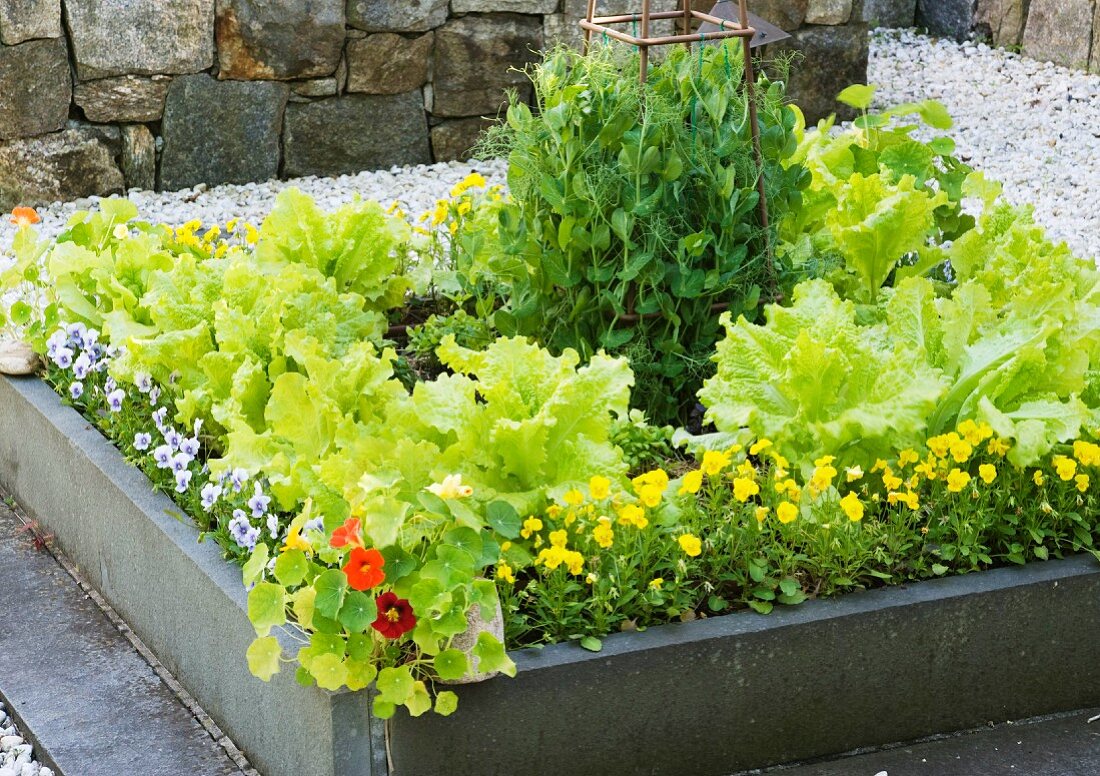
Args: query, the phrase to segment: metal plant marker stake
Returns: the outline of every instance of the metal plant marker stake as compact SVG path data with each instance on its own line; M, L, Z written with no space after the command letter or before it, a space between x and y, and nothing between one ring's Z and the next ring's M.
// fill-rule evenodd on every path
M588 0L586 18L579 22L584 32L584 51L589 49L592 32L638 47L640 56L639 79L643 85L648 81L649 47L683 44L690 50L693 44L734 37L742 39L745 59L742 77L746 91L754 156L758 173L757 188L759 200L758 208L761 225L765 233L766 261L769 280L774 292L775 277L771 245L758 117L755 95L755 78L751 52L752 42L758 31L750 25L746 0L739 0L739 19L735 21L692 9L692 0L680 0L681 8L677 10L650 12L651 0L641 0L642 10L638 13L597 17L597 0ZM678 19L679 34L650 37L650 20ZM697 20L716 29L691 33L692 20ZM612 25L633 24L640 34L629 34L617 29Z

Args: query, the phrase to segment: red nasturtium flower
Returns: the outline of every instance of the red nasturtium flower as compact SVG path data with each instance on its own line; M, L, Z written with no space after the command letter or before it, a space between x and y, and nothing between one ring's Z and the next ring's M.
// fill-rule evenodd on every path
M330 540L330 546L338 548L350 545L354 547L362 547L362 542L360 539L360 520L357 518L348 518L343 525L335 529Z
M376 605L378 612L378 617L372 624L373 628L389 639L396 639L415 628L417 619L407 599L400 599L392 592L386 592L376 598Z
M385 562L384 558L378 550L355 547L348 556L348 561L342 568L347 577L349 586L358 591L364 591L375 587L383 582L385 578L385 574L382 568Z
M13 209L11 217L11 223L21 228L27 226L39 223L41 219L35 209L30 207L20 206Z

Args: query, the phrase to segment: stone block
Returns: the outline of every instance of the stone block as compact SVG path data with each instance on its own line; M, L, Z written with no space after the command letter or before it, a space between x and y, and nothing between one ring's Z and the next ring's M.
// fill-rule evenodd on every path
M861 19L873 27L896 28L905 28L912 27L915 22L917 0L863 0Z
M348 0L347 9L347 24L366 31L421 32L433 29L445 23L448 16L448 0Z
M286 84L252 81L219 81L205 73L175 78L168 91L162 128L164 143L160 174L160 187L165 190L176 190L202 183L213 185L267 180L277 176L280 157L279 135L290 88Z
M580 49L583 41L583 31L579 25L579 21L587 16L587 0L564 0L561 13L551 13L544 16L544 45L548 47L561 43ZM600 0L597 6L597 15L611 15L636 12L639 8L638 0ZM672 34L673 24L669 21L652 22L651 34L658 35ZM679 0L653 0L651 7L653 11L675 10L678 6ZM707 12L714 5L708 1ZM620 29L631 29L627 26Z
M78 79L87 80L129 74L143 75L193 73L210 67L213 63L214 31L214 0L65 0L64 9L71 36Z
M917 26L926 28L932 35L948 37L961 41L969 37L974 25L975 11L977 0L918 0L916 17L915 21Z
M94 195L103 196L122 192L124 187L123 175L115 161L114 151L94 127L74 126L55 133L0 142L0 211L9 211L17 205L38 206L58 201Z
M291 84L292 95L309 98L335 96L339 90L339 82L337 76L313 79Z
M287 107L283 142L285 157L283 172L285 178L312 175L336 175L400 165L427 163L431 160L427 123L421 90L417 89L401 95L350 95L302 104L292 104Z
M810 24L831 25L840 25L848 22L852 14L852 0L809 0L806 13L805 22Z
M286 79L309 78L332 75L337 67L342 53L345 35L344 0L312 0L306 4L298 0L217 0L215 28L220 78L241 80Z
M1025 0L978 0L975 15L975 27L980 34L989 38L995 46L1012 47L1020 45L1027 14Z
M0 0L0 43L7 45L14 45L33 39L62 37L60 0Z
M1094 10L1093 0L1031 0L1027 21L1023 36L1023 48L1025 55L1041 61L1047 61L1067 67L1084 69L1088 67L1092 45Z
M127 189L138 189L150 191L155 189L156 177L156 163L155 140L150 130L144 124L128 124L121 127L122 151L120 161L125 183Z
M485 128L495 123L493 119L476 117L445 121L431 128L431 143L435 161L440 162L456 160L463 161L471 159L471 152Z
M1100 2L1097 2L1096 12L1093 24L1093 38L1091 58L1089 70L1096 73L1100 73Z
M866 83L869 46L866 25L857 23L840 26L810 26L796 31L792 38L773 44L780 52L797 51L802 57L792 65L788 86L788 95L804 112L807 122L812 124L834 112L842 119L854 117L854 112L848 107L836 102L836 95L852 83Z
M162 117L165 99L171 78L167 76L153 76L149 77L126 75L109 78L78 82L74 87L74 102L83 109L88 120L99 122L134 122L157 121Z
M348 91L375 94L398 94L420 88L427 82L431 59L434 34L430 32L411 40L394 33L374 33L362 39L349 41L347 48L348 74Z
M512 12L530 14L550 14L558 10L558 0L451 0L451 10L454 14L477 13Z
M66 41L62 38L29 41L13 46L0 45L0 140L42 134L62 129L67 119L72 89Z
M433 114L448 117L461 117L496 114L504 103L506 89L517 89L522 100L530 97L531 86L522 69L537 59L536 51L542 47L542 22L539 17L514 14L493 14L455 18L436 31L433 73Z

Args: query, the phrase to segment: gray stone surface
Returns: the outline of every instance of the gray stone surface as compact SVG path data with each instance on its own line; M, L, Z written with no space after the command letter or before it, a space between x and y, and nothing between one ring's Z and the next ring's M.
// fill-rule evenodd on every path
M862 20L874 26L892 28L905 28L914 26L917 0L863 0L862 11Z
M448 19L448 0L348 0L347 9L347 22L351 26L370 31L419 32L430 30L441 25Z
M33 735L38 753L58 772L84 776L116 776L127 773L145 776L179 776L182 768L196 776L228 776L241 771L105 615L48 552L36 549L32 537L6 505L0 505L0 609L8 614L6 626L0 630L0 696L19 717L21 729ZM88 519L102 519L100 515L89 514Z
M808 24L835 25L840 25L848 22L852 14L852 0L809 0L805 20Z
M85 80L128 74L145 75L191 73L206 69L213 64L214 24L214 0L65 0L65 15L72 39L78 79Z
M434 35L430 32L410 40L394 33L374 33L362 39L350 41L347 45L348 75L348 91L375 94L398 94L420 88L427 82Z
M339 92L339 86L338 79L334 76L332 77L312 79L293 84L291 86L292 94L302 97L310 97L308 98L334 96Z
M246 616L246 596L239 570L225 562L214 542L198 543L197 532L167 497L153 493L145 476L124 461L116 449L37 378L0 379L0 483L51 534L58 546L169 670L265 776L383 776L385 757L381 726L371 724L367 693L332 693L297 685L291 671L284 671L265 684L250 675L244 655L255 634ZM186 763L176 763L178 776L191 773ZM292 654L298 645L286 636L284 648ZM149 731L145 745L156 746L155 731ZM112 773L145 775L140 768ZM79 768L67 776L84 776Z
M69 127L62 131L30 138L22 138L0 142L0 211L8 211L16 205L40 205L60 200L122 192L124 185L123 176L115 161L115 151L103 133L91 127Z
M164 143L160 173L160 187L165 190L186 188L199 184L243 183L277 177L279 168L279 135L289 91L285 84L269 82L219 81L205 74L177 77L169 88L162 128Z
M171 78L161 75L149 77L127 75L89 81L78 81L74 87L73 100L82 109L87 119L96 122L134 122L159 121L162 117L165 99Z
M431 161L427 125L421 92L417 90L401 95L350 95L303 104L292 104L287 107L283 142L285 155L284 176L335 175L368 169L387 168L394 165L427 163Z
M530 83L524 73L517 71L538 58L534 52L542 47L542 23L538 17L513 14L491 14L454 18L436 31L433 73L433 114L446 117L459 117L496 114L505 101L505 89L515 88L524 100L530 96Z
M776 776L869 776L884 772L891 776L1028 776L1095 776L1100 773L1100 729L1088 720L1100 711L1095 709L1047 719L1025 720L911 745L776 771Z
M865 25L860 22L841 26L809 26L796 31L792 38L773 45L780 51L799 51L803 58L792 65L787 94L804 112L807 122L811 124L834 112L841 118L851 118L855 111L837 102L834 97L850 84L866 82L869 45Z
M217 0L216 19L216 41L220 78L246 80L307 78L331 75L335 72L342 52L345 34L344 0Z
M32 40L15 46L0 46L0 140L42 134L60 129L67 119L71 88L67 50L64 39Z
M431 128L431 141L434 158L437 162L457 160L464 161L470 159L470 153L484 129L493 124L494 120L476 117L445 121Z
M963 40L969 36L973 26L975 9L977 0L917 0L916 26L927 28L931 34Z
M1041 61L1048 61L1068 67L1083 69L1088 67L1092 42L1092 26L1094 14L1093 0L1031 0L1023 40L1023 48L1025 55Z
M0 43L7 45L14 45L28 40L44 38L56 38L62 36L61 19L61 0L0 0Z
M587 15L587 0L563 0L561 13L548 13L544 18L544 45L548 47L558 43L562 43L578 48L583 44L583 31L579 26L579 21ZM598 7L597 15L611 15L636 12L639 7L637 0L601 0ZM650 8L654 11L662 11L673 10L678 7L679 0L652 0ZM651 34L670 34L673 27L672 23L667 21L654 21L652 25ZM709 11L713 5L712 0L706 0L704 10ZM804 12L805 0L797 0L802 6Z
M809 5L809 0L758 0L749 5L752 12L788 32L792 32L802 26L805 21Z
M451 9L454 14L475 13L510 12L533 14L547 14L555 12L558 8L558 0L451 0ZM602 6L599 13L604 13Z
M1026 0L978 0L975 15L975 25L980 34L988 36L996 46L1007 47L1017 46L1021 43L1024 25L1026 20Z
M120 160L126 188L131 189L154 190L156 182L156 163L155 140L150 130L144 124L128 124L121 128L122 151Z
M1100 3L1098 1L1093 24L1093 38L1092 49L1089 68L1091 72L1100 73Z

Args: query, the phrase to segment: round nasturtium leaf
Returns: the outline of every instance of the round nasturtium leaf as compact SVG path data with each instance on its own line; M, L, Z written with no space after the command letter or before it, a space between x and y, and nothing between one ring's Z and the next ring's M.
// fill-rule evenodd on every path
M371 597L362 592L352 590L346 594L344 602L339 611L339 621L349 632L358 633L365 631L377 614L377 609Z
M440 652L434 659L434 666L439 677L445 681L457 680L466 675L468 668L467 656L460 650L451 648Z
M298 585L303 581L309 567L308 562L303 551L298 549L293 549L282 553L276 561L274 568L274 576L283 586L290 587Z
M380 719L388 719L392 717L396 711L396 707L393 703L383 700L381 696L375 696L372 706L372 713L375 718Z
M285 611L285 595L284 590L281 586L270 583L258 583L248 594L248 615L258 635L267 637L271 627L281 625L286 622Z
M281 648L276 638L272 636L264 636L254 640L247 649L246 656L250 672L255 676L266 682L270 680L272 676L280 671L280 664Z
M359 661L366 661L370 660L372 653L372 640L370 636L366 634L350 634L347 639L347 653L350 658Z
M471 651L473 656L478 659L477 670L483 674L497 671L514 678L516 669L513 661L508 657L503 644L488 632L481 632L478 637L477 641Z
M312 628L312 624L315 608L316 590L312 587L303 587L296 591L291 596L291 603L293 612L298 623L304 628L308 629Z
M353 691L364 689L374 680L377 675L377 670L372 662L350 658L345 661L345 665L347 672L346 684L349 689Z
M30 321L33 314L33 310L29 304L22 300L18 300L11 305L10 311L10 315L12 322L18 325L25 325Z
M339 690L344 686L347 676L347 670L341 657L331 653L314 656L310 665L310 671L319 687L333 691Z
M448 690L438 693L435 703L435 712L442 716L448 716L452 714L457 710L458 702L458 697L453 691Z
M416 717L420 716L430 710L432 706L431 698L423 681L415 681L413 692L405 704L411 716Z
M343 603L347 587L347 576L339 569L329 569L318 576L314 583L316 591L315 606L316 610L326 617L336 619Z
M379 692L379 698L387 702L397 705L404 704L410 697L414 690L414 682L410 670L407 666L385 667L379 672L376 685Z

